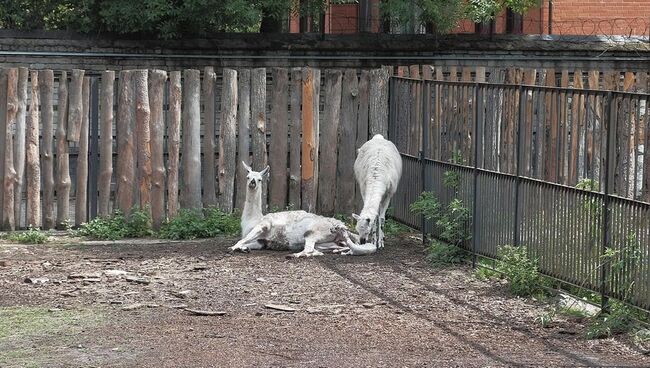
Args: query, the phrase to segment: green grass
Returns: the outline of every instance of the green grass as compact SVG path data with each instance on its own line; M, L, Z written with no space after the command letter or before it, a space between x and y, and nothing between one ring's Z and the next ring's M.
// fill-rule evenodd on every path
M216 208L211 208L203 211L195 210L181 210L177 216L170 220L164 223L158 234L159 237L174 240L183 240L201 238L208 238L220 235L238 235L240 232L240 217L236 214L228 214Z
M80 311L66 310L49 312L47 308L39 307L5 307L0 309L0 366L39 367L45 366L44 361L52 358L61 345L68 343L72 337L80 333L86 328L96 326L103 320L103 314L88 310Z
M108 217L98 217L82 225L78 230L74 231L74 235L100 240L116 240L126 238L137 238L149 236L153 234L151 227L151 219L147 211L141 210L134 210L131 215L127 217L122 212L117 212Z
M15 232L8 234L6 238L10 241L17 242L25 244L42 244L48 241L48 237L47 233L35 228L31 228L26 231Z

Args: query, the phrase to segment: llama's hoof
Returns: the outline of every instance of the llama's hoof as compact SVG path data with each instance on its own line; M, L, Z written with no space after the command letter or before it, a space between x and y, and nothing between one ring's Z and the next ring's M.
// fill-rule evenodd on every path
M315 250L311 252L300 251L302 252L292 254L286 257L291 258L311 257L313 256L321 256L325 254L317 250Z
M343 254L350 251L350 248L348 247L343 247L345 248L334 249L333 252L335 254L339 253Z
M247 247L238 247L234 246L229 248L230 253L239 252L245 253L249 253L250 251L251 250Z

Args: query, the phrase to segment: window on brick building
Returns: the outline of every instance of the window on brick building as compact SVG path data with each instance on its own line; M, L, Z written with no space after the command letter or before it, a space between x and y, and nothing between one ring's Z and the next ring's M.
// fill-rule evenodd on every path
M515 12L508 8L506 11L506 34L523 34L523 16L520 14Z

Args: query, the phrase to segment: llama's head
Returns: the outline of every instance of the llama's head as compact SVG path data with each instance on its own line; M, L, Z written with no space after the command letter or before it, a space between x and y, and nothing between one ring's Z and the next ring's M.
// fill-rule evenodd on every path
M366 243L368 239L373 235L375 231L375 227L377 216L362 213L361 215L351 214L356 221L356 230L359 235L360 240L360 244Z
M268 178L270 167L267 165L263 171L259 172L253 171L252 168L242 161L243 165L248 172L246 180L247 184L247 188L250 190L255 190L260 187L261 189L262 181Z

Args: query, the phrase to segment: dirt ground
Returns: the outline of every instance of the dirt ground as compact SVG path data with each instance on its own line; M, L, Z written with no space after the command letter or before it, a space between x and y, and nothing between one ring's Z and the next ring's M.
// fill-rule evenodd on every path
M285 259L286 252L268 251L229 255L225 248L237 239L216 239L195 242L150 244L138 243L27 246L0 244L0 367L375 367L570 366L650 366L650 356L626 338L585 341L583 322L560 316L546 329L534 320L544 312L544 304L508 296L500 282L480 282L469 267L435 269L426 263L421 243L409 237L389 240L383 253L365 257L326 256L306 259ZM184 307L226 314L207 316L195 316ZM296 309L288 312L267 308L268 303Z

